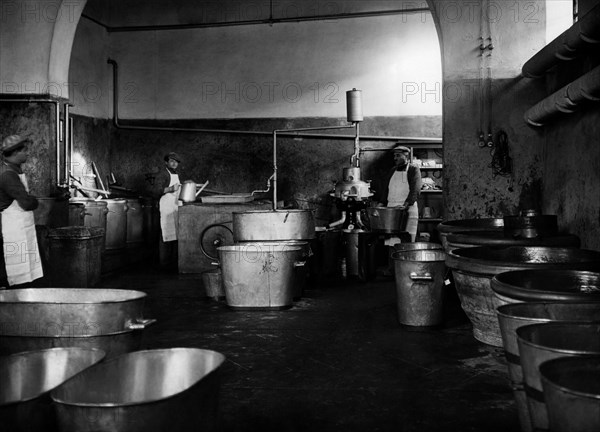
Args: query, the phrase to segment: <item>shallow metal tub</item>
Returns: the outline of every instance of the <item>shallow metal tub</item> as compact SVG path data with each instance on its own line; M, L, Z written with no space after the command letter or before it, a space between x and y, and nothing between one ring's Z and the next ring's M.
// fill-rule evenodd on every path
M140 351L127 354L104 362L83 372L53 391L51 396L56 405L58 422L61 432L109 432L181 432L214 430L217 425L218 397L220 378L218 371L225 359L223 355L213 351L191 348L173 348L168 349Z

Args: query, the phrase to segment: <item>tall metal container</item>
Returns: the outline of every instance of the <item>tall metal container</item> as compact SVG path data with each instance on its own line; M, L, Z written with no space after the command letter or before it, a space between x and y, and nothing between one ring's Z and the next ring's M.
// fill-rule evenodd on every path
M345 229L342 233L342 237L344 249L344 256L346 259L346 272L347 276L354 276L364 281L370 279L375 276L375 254L376 234L361 230L351 230Z
M72 198L69 200L68 217L69 226L82 226L100 228L104 230L104 234L102 240L101 250L104 251L106 247L106 240L107 218L108 209L106 201L99 201L89 198Z
M395 252L392 256L394 261L397 298L398 321L402 324L413 326L432 326L441 324L443 320L443 282L445 270L445 252L441 250L415 250L411 251Z
M108 207L108 211L106 219L106 249L108 250L121 249L126 247L127 233L127 201L124 199L107 199L106 202Z
M140 245L144 240L144 216L141 203L139 199L128 198L126 199L127 209L126 215L127 225L126 246L129 247Z

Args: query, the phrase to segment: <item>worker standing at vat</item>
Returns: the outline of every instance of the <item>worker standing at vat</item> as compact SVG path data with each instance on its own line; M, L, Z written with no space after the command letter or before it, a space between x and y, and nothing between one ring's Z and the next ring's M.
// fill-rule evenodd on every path
M408 216L405 230L410 234L411 242L415 242L418 226L418 208L417 199L420 193L421 187L421 175L420 168L410 163L409 164L410 153L410 149L399 143L393 148L394 166L381 180L374 199L377 206L396 207L406 207L408 212Z
M30 194L26 177L21 168L27 159L27 146L28 140L18 135L11 135L4 139L1 146L2 160L0 167L0 201L2 244L2 260L0 274L0 286L11 286L30 282L43 276L42 264L39 253L33 212L38 206L38 200Z
M159 250L159 258L161 267L168 269L175 269L177 265L177 257L178 249L177 237L178 231L178 202L181 185L178 172L178 167L181 161L180 156L174 152L170 152L164 156L165 168L158 180L161 190L161 195L159 203L161 234L161 238Z

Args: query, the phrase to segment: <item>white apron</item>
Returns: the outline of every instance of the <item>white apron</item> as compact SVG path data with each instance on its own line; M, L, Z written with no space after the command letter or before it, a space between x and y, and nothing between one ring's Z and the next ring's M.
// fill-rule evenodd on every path
M162 238L164 242L173 241L177 240L177 223L178 207L179 189L178 191L166 193L160 199L159 204ZM170 177L169 187L180 183L178 174L173 174L168 170Z
M394 207L403 205L410 192L410 187L407 174L408 168L407 164L405 171L395 171L390 180L387 201L388 199L388 207ZM412 243L415 241L418 227L418 205L415 200L415 203L408 207L408 216L407 220L406 231L410 234ZM397 237L393 237L389 239L386 239L385 244L391 246L396 243L400 243L400 239Z
M15 199L9 207L2 211L2 225L3 247L7 277L9 285L11 286L30 282L43 276L43 272L41 260L38 248L34 216L33 211L24 211ZM28 185L25 174L19 174L19 177L28 193L29 192Z

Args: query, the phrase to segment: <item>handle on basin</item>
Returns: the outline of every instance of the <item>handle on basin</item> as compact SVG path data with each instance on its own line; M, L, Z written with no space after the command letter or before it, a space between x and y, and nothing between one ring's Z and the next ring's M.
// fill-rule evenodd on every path
M298 261L294 262L294 268L300 267L304 267L306 265L306 261Z
M142 330L149 326L157 321L156 319L144 319L138 318L128 322L126 327L130 330Z
M409 276L411 280L416 281L432 281L433 279L432 275L430 273L418 274L415 272L411 272Z

